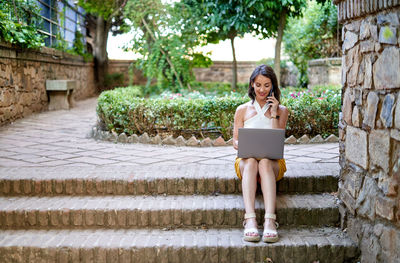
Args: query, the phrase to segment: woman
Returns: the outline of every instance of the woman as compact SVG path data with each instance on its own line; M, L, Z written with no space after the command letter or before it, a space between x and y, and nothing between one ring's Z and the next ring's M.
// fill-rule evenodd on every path
M258 232L255 210L255 197L257 185L257 181L260 182L265 206L265 217L264 230L262 238L263 242L274 242L278 241L277 227L275 211L276 199L276 181L281 180L286 169L285 160L283 159L278 160L247 158L248 159L236 158L235 164L235 168L237 175L242 181L242 192L245 206L244 237L244 241L259 241L261 238ZM250 78L248 93L251 101L239 106L236 111L234 119L233 145L236 150L238 149L238 128L276 128L285 129L288 117L288 109L280 104L280 91L278 85L276 76L272 68L265 65L260 65L254 70Z

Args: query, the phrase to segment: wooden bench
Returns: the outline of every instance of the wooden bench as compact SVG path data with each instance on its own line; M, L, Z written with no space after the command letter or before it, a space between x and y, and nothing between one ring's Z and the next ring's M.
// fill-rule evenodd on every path
M50 99L49 104L49 110L59 110L63 109L67 110L71 108L73 105L72 91L76 88L76 80L46 80L46 90L48 93Z

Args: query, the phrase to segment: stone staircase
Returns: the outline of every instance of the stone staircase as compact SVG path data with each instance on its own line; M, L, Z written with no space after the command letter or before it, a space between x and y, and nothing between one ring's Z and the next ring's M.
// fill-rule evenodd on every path
M339 212L334 193L337 189L339 168L338 164L288 164L288 172L278 186L277 211L280 241L272 244L242 242L243 201L241 195L241 184L235 177L232 165L209 165L106 167L32 168L0 168L0 262L235 262L287 262L356 262L358 250L354 243L338 228ZM258 221L262 226L263 207L260 194L256 202Z

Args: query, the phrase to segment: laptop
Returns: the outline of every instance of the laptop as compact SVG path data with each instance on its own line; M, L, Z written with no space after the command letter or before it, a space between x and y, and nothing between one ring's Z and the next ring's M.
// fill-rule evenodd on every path
M246 128L239 128L238 147L238 157L243 158L263 158L274 159L274 160L283 158L284 148L285 129L268 129Z

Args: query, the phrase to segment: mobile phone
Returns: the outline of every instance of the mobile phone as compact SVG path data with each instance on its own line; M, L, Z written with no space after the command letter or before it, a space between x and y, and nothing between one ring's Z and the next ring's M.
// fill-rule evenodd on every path
M273 89L272 87L267 97L267 100L269 96L270 98L273 94ZM267 101L267 105L271 103L270 101Z

